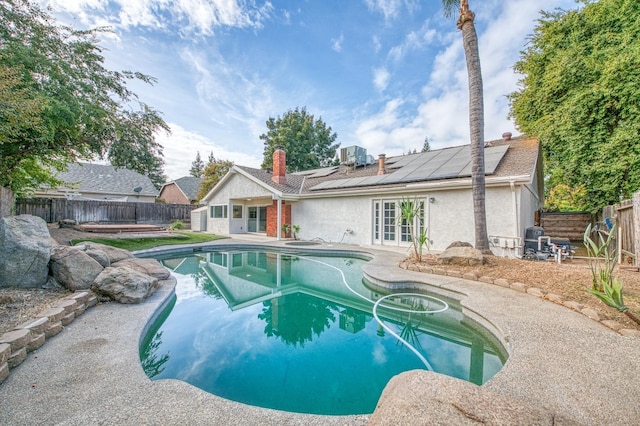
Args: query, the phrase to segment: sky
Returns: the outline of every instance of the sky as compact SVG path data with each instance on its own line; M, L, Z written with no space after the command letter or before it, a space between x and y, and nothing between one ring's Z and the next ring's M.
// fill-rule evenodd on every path
M108 25L113 32L100 35L107 69L140 71L158 79L153 86L135 82L130 86L142 101L159 110L171 129L171 134L159 133L156 140L164 146L165 173L170 181L187 175L198 151L205 162L211 152L218 159L258 168L262 162L264 143L258 136L267 132L266 120L284 116L290 110L306 107L308 113L332 128L341 147L359 145L375 158L380 154L395 155L421 149L427 137L432 150L469 143L467 74L461 35L454 18L444 17L441 0L40 0L60 22L82 29ZM508 94L518 89L519 76L512 71L542 11L576 8L576 0L470 0L470 8L475 12L484 87L485 140L499 139L504 132L519 133L509 116Z

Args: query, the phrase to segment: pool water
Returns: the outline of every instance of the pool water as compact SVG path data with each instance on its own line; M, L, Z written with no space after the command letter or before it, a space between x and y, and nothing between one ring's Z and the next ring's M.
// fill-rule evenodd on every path
M374 302L385 295L365 286L361 269L366 258L255 251L197 253L190 256L160 258L161 262L172 271L178 281L175 299L151 326L141 345L140 356L145 373L152 379L172 378L182 380L218 396L251 405L294 412L339 415L372 413L384 387L393 376L412 369L432 369L436 372L482 384L500 370L506 359L502 346L489 334L462 314L454 301L443 301L427 296L400 296L386 298L376 309L384 327L373 318ZM418 311L434 312L449 307L444 312L425 314Z

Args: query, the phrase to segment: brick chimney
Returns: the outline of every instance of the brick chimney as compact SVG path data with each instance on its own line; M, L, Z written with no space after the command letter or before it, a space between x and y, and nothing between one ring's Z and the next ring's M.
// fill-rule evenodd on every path
M386 156L385 154L381 154L380 153L378 162L379 164L379 168L377 174L378 175L384 175L386 174L386 170L385 163Z
M283 185L287 184L286 173L286 156L285 151L280 148L276 148L273 154L273 169L272 182Z

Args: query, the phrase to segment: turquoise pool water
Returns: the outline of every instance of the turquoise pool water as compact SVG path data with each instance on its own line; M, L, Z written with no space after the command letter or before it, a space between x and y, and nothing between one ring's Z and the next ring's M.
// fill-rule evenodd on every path
M362 266L367 260L363 258L326 256L309 253L297 255L274 252L247 251L200 253L188 256L160 258L161 262L172 271L178 280L175 299L153 324L141 343L140 354L144 371L152 379L172 378L182 380L220 397L252 405L294 412L338 415L372 413L385 384L395 375L411 369L432 369L436 372L482 384L500 370L506 358L503 348L485 331L464 317L453 300L442 301L426 296L406 296L388 297L380 303L377 313L385 326L377 322L372 311L375 301L385 296L363 283Z

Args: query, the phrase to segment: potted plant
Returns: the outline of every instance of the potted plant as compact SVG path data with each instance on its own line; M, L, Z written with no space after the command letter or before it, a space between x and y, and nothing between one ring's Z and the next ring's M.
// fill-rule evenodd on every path
M281 230L284 235L285 238L289 238L290 236L291 225L287 223L283 223L285 224L282 224Z
M298 240L297 235L300 231L300 226L298 225L292 225L293 236L294 240Z

